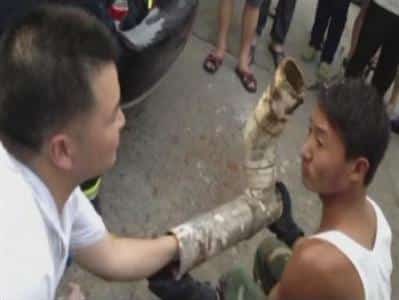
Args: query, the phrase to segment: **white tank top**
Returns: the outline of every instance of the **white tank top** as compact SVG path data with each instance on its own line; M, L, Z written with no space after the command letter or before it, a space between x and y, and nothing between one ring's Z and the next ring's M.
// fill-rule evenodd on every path
M327 231L309 237L323 240L333 245L337 248L351 261L358 273L362 282L365 300L391 300L391 278L392 268L391 245L392 235L390 227L381 210L377 204L370 199L368 199L372 205L375 211L377 219L377 230L374 247L372 250L367 249L340 231Z

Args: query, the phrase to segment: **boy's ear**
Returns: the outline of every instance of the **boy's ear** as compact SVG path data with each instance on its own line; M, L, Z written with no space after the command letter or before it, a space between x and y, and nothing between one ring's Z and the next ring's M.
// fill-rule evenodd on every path
M364 157L360 157L353 160L351 169L350 180L354 182L364 182L370 167L370 164L368 160Z

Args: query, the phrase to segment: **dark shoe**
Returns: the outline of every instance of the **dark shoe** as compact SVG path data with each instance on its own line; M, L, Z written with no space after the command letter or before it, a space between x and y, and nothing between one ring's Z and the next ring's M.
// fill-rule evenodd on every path
M203 65L204 70L209 73L212 74L216 73L216 72L223 63L223 58L220 58L215 55L216 54L210 53L205 59Z
M251 93L255 93L257 90L257 81L253 73L240 70L239 67L236 67L235 71L245 89L249 92Z
M268 49L273 59L274 64L276 68L277 68L280 63L285 57L285 53L282 51L276 51L271 44L269 44Z

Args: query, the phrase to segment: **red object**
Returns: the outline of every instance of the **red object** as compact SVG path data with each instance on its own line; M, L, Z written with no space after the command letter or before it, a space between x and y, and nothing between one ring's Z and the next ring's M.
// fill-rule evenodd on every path
M128 12L128 8L127 6L115 5L111 5L109 9L109 13L114 20L116 20L120 21L126 16Z

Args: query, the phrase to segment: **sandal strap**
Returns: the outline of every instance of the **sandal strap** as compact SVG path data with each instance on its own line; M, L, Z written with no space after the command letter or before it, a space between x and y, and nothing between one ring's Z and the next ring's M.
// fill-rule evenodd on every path
M251 83L253 82L256 86L257 81L253 73L249 72L240 71L242 75L243 79L246 83Z
M205 62L210 62L214 64L214 65L218 67L219 66L222 64L223 60L212 53L210 53L206 58Z

